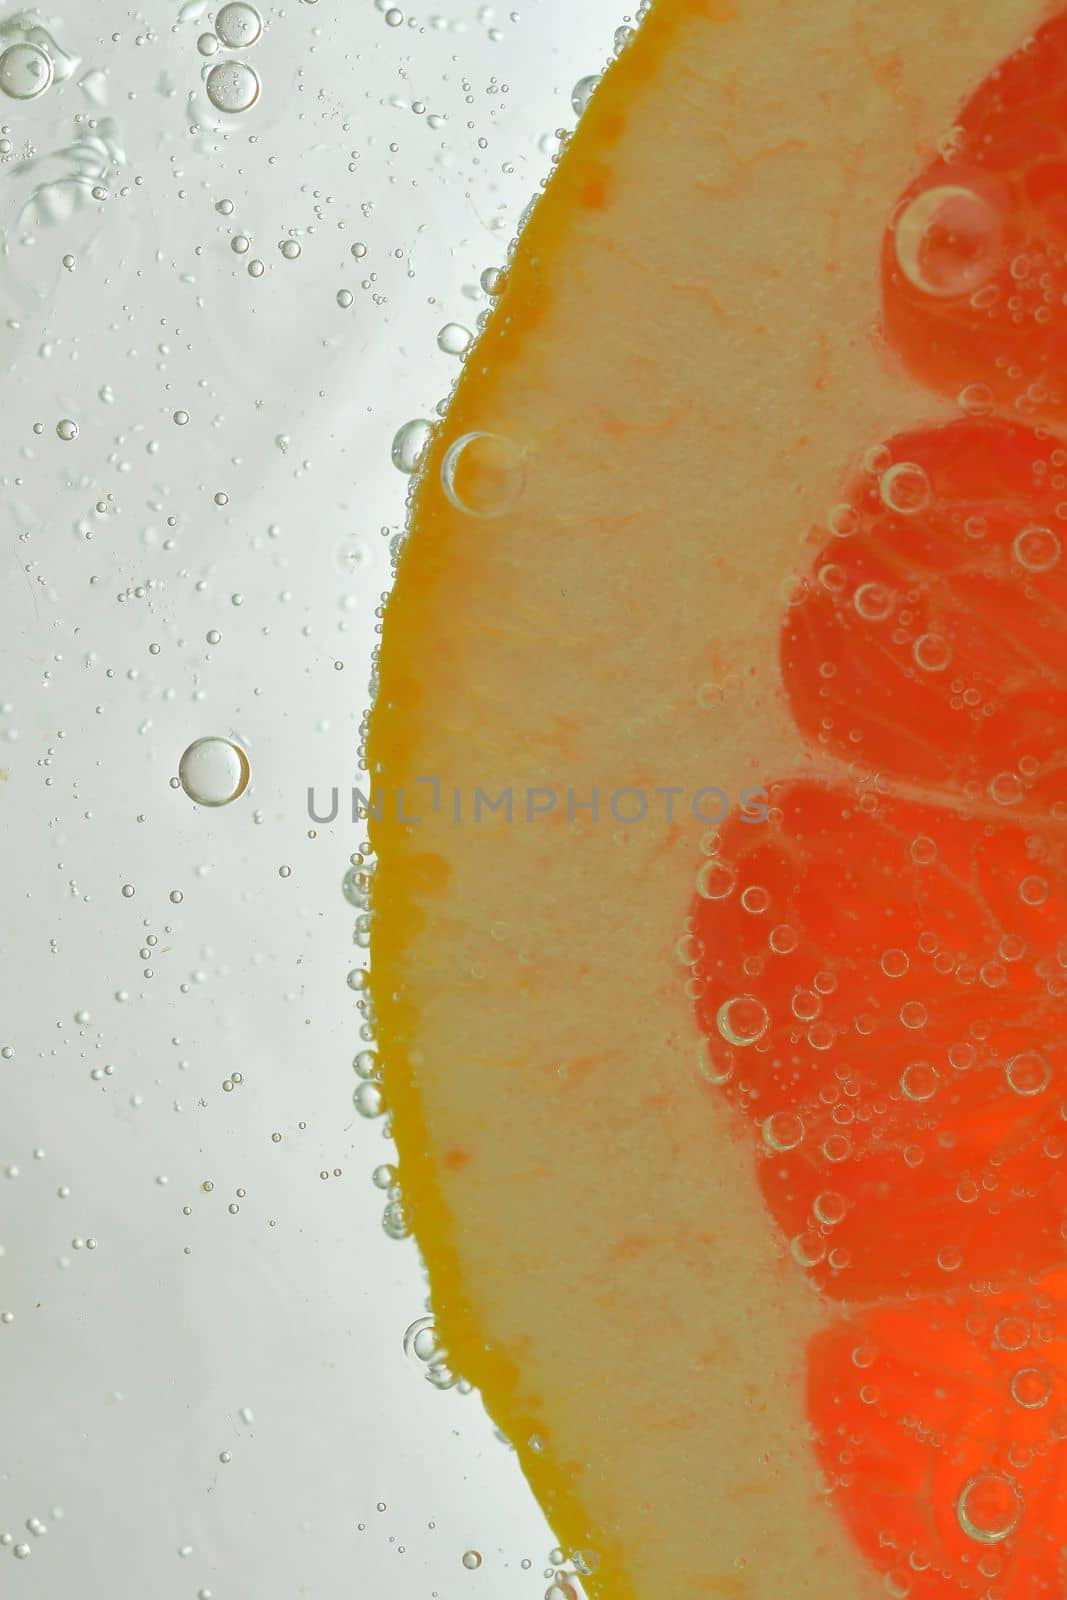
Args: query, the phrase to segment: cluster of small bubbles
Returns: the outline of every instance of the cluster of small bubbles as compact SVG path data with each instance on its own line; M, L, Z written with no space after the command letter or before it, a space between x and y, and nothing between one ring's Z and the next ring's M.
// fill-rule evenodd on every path
M418 471L434 432L434 426L428 419L414 419L402 425L395 435L391 449L392 464L400 471L410 476Z
M260 94L260 81L254 69L247 62L221 62L211 68L206 80L205 88L209 100L216 110L226 114L235 114L245 112L255 104Z
M187 747L179 762L178 779L181 787L191 800L200 805L214 807L228 804L237 799L246 790L251 771L245 751L231 740L217 736L208 736L197 740Z

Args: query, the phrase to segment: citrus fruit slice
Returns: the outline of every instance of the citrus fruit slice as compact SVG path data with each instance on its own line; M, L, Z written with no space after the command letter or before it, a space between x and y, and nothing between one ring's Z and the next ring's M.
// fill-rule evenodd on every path
M979 83L1044 16L1037 3L780 7L763 0L659 0L603 81L515 249L498 303L424 458L383 632L369 737L375 876L371 982L405 1208L430 1271L435 1315L453 1366L476 1383L596 1600L884 1596L888 1567L871 1552L870 1521L839 1506L840 1448L824 1424L839 1378L841 1298L925 1293L910 1309L921 1340L936 1266L915 1242L955 1182L1007 1160L1027 1183L1045 1128L1001 1092L1009 1061L1060 1047L1049 1008L1061 892L1048 827L1060 705L1044 641L1063 623L1056 580L1011 561L1024 527L1054 530L1055 505L1031 467L1048 445L1018 432L938 433L959 412L941 366L920 372L913 325L892 321L895 266L879 291L879 249L911 181ZM885 1097L886 1150L864 1129L872 1188L859 1161L824 1204L823 1174L782 1145L771 1165L759 1112L835 1119L817 1050L781 1074L760 1043L793 1049L788 1012L798 973L824 1004L823 1021L855 1030L848 1062L870 1115ZM1002 1020L970 1078L945 1080L945 1126L928 1128L919 1097L898 1096L899 1074L971 1037L968 1007L936 966L946 956L1006 968ZM938 942L914 999L931 1013L929 1048L900 1060L885 951L915 944L921 912ZM980 708L951 685L925 694L914 647L928 634L979 676ZM1051 911L1014 969L1019 875L1044 878ZM751 886L778 896L799 941L793 954L766 949ZM890 582L904 593L887 635L850 602L859 587ZM966 1244L998 1271L1027 1271L1037 1252L996 1257L985 1199ZM1012 824L983 789L1013 764L1026 799ZM951 543L967 495L991 522L981 551ZM818 1261L792 1243L815 1206L817 1227L844 1230ZM870 1196L884 1181L895 1228L879 1261ZM1019 1226L1052 1238L1045 1193L1018 1201ZM997 589L1032 646L1012 647L986 598ZM944 861L921 869L906 844L931 830ZM750 875L733 899L705 894L720 869ZM740 1074L709 1085L721 1045L738 1051ZM890 522L856 487L888 478ZM904 1153L914 1142L930 1162L913 1183ZM833 968L837 991L819 996L818 975ZM921 231L912 263L933 271ZM997 520L1007 496L1026 523Z

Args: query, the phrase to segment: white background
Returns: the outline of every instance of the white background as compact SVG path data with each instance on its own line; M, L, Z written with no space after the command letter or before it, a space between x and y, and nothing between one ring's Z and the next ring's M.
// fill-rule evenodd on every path
M340 879L362 832L342 819L309 838L305 791L353 784L376 608L389 580L388 537L403 522L405 483L388 459L396 426L445 397L458 365L435 346L440 326L478 317L480 270L503 262L520 214L548 168L552 130L573 125L572 86L605 62L620 15L612 0L519 0L519 14L456 0L443 15L418 8L392 28L374 0L260 5L266 32L248 56L263 81L259 104L238 117L211 113L197 43L214 12L174 0L68 0L51 34L79 63L34 102L0 101L0 359L3 365L0 788L4 875L0 1090L0 1314L0 1590L10 1596L242 1600L542 1596L551 1535L476 1396L434 1392L402 1340L427 1298L413 1242L387 1239L371 1171L392 1149L351 1107L360 1018L345 976L359 956ZM206 733L238 738L250 754L252 786L234 805L204 810L170 785L185 746ZM56 436L62 418L78 422L75 441Z

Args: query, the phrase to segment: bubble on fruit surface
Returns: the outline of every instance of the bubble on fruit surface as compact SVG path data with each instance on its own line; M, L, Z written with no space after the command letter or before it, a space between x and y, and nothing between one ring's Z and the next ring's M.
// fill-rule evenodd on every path
M699 1042L697 1052L697 1065L701 1076L711 1083L718 1086L724 1084L730 1080L734 1072L734 1060L731 1052L723 1049L719 1043L704 1036Z
M433 424L428 420L419 418L407 422L400 427L394 437L391 449L391 457L394 467L410 476L418 471L433 435Z
M769 1024L769 1016L766 1008L758 998L748 995L734 996L720 1005L716 1018L716 1024L721 1035L730 1044L738 1046L748 1046L758 1041L766 1031Z
M900 1079L900 1088L906 1098L915 1102L927 1101L933 1097L939 1086L940 1076L936 1068L928 1062L916 1061L903 1068Z
M1049 1087L1052 1079L1052 1066L1041 1053L1035 1050L1027 1050L1014 1055L1005 1067L1005 1077L1010 1088L1019 1096L1029 1097L1041 1094Z
M1023 1499L1017 1484L1008 1475L992 1472L982 1472L971 1477L960 1491L957 1502L957 1515L960 1527L967 1537L984 1544L996 1544L1007 1538L1017 1527L1023 1512Z
M592 74L582 78L575 84L571 97L572 107L576 116L582 116L600 80L600 74Z
M462 356L469 350L474 338L471 330L458 323L450 322L442 326L437 335L437 344L442 353L454 356Z
M995 396L989 385L979 382L974 382L965 386L957 397L960 408L969 415L978 417L990 415L995 408Z
M377 1080L367 1079L359 1083L353 1092L353 1105L358 1114L367 1119L376 1119L385 1113L385 1103L384 1092Z
M710 900L721 900L731 896L736 886L736 874L731 866L713 857L704 863L698 871L696 882L697 891L704 898Z
M930 503L932 492L928 476L923 467L915 462L901 462L889 468L880 478L879 489L882 500L889 509L901 515L914 515L924 510Z
M1026 1367L1020 1369L1013 1374L1010 1385L1011 1398L1023 1409L1038 1409L1046 1405L1052 1393L1052 1386L1047 1374L1035 1367Z
M776 1152L783 1152L795 1148L803 1142L805 1131L803 1121L798 1114L787 1111L772 1112L762 1123L762 1136L767 1147Z
M872 581L859 585L853 596L853 607L860 616L868 621L886 621L892 613L895 603L895 593L882 583Z
M206 736L195 741L187 747L179 762L178 775L181 787L190 799L201 806L214 807L226 805L237 799L246 789L250 775L249 762L243 749L232 741L220 736Z
M244 0L231 0L218 11L215 23L215 32L222 45L229 49L247 48L255 44L262 35L263 27L262 19L258 11Z
M51 58L43 48L29 41L23 40L10 44L0 55L0 92L12 99L23 101L33 99L45 92L53 82L54 70Z
M1029 572L1041 573L1049 571L1058 564L1061 554L1061 544L1058 536L1050 528L1035 525L1022 529L1013 542L1013 555L1017 563Z
M989 280L999 265L1003 254L1001 217L985 198L964 186L948 185L927 190L914 197L897 220L894 236L895 255L901 270L910 284L924 294L937 298L958 298L973 293Z
M451 444L446 451L441 466L441 481L447 498L461 513L480 518L500 517L512 509L522 494L526 481L525 452L509 438L489 432L472 432L462 436Z
M943 672L952 660L952 650L947 640L935 633L926 633L919 636L912 645L912 656L919 669L925 672Z
M207 76L205 87L208 99L215 109L228 115L241 113L250 109L258 100L260 92L260 81L254 69L247 62L221 62L211 68Z

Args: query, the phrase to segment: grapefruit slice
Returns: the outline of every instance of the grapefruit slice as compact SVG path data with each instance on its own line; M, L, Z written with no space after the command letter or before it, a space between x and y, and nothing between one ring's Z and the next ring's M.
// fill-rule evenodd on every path
M380 649L367 755L378 806L371 981L405 1205L431 1275L435 1313L453 1365L477 1385L596 1600L785 1595L847 1600L908 1590L920 1570L990 1583L978 1552L914 1535L950 1475L922 1474L908 1455L909 1372L894 1378L892 1429L863 1443L870 1475L846 1470L862 1420L840 1356L849 1322L898 1303L916 1342L928 1339L940 1267L927 1246L961 1185L998 1172L1011 1250L997 1250L997 1201L984 1194L957 1249L993 1278L1047 1269L1059 1191L1043 1181L1055 1119L1005 1098L1006 1070L1061 1060L1062 891L1054 785L1062 750L1060 579L1012 554L1050 555L1057 514L1055 446L1006 421L959 429L953 360L922 362L921 273L942 272L931 317L959 310L945 290L960 220L936 210L904 230L905 285L881 247L915 178L980 82L1045 18L1036 0L782 7L765 0L659 0L596 94L515 251L498 304L423 461ZM926 962L915 1000L929 1034L913 1055L884 953L898 949ZM849 1171L830 1184L814 1158L851 1110L860 1126ZM995 352L973 346L982 410L1013 403ZM974 993L940 970L1006 971L981 1002L997 1026L975 1038ZM963 255L993 275L1017 241L1009 223ZM987 1372L977 1360L961 1370L960 1428L981 1411ZM913 1061L939 1073L938 1110L899 1087ZM888 634L854 597L866 584L894 590ZM1007 772L1020 790L1010 818L988 789ZM883 1548L878 1505L894 1495L904 1511ZM824 1022L839 1052L831 1070L807 1031ZM993 1484L970 1504L976 1518L1004 1515ZM967 516L986 517L985 542L959 543ZM1017 901L1028 878L1045 883L1042 907ZM790 1009L800 987L822 1007L808 1018ZM777 925L796 935L790 950L764 943ZM929 837L938 862L917 859L913 842ZM725 872L735 892L708 895Z

